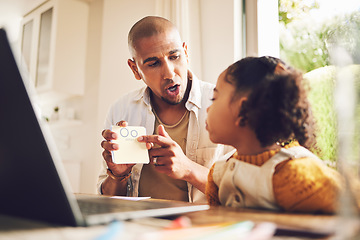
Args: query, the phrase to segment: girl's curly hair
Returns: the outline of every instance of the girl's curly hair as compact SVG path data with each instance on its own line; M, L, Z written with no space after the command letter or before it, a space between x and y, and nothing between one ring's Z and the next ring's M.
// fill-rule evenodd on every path
M315 148L314 121L309 103L307 97L307 92L303 85L303 80L302 73L287 65L280 59L266 56L258 58L254 57L248 57L234 63L228 68L225 79L236 87L234 98L236 98L240 93L249 92L248 99L243 103L239 114L242 118L241 125L248 124L251 129L253 129L258 139L263 147L271 145L278 142L284 145L296 139L302 145L308 148Z

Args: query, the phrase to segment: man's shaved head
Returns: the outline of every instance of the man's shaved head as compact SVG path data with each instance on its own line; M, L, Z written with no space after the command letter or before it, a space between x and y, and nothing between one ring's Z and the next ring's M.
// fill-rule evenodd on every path
M156 16L147 16L136 22L130 30L128 36L128 46L131 54L134 56L137 47L137 43L140 39L149 37L162 33L169 31L174 30L178 33L176 26L168 20L164 18ZM180 34L179 37L180 39Z

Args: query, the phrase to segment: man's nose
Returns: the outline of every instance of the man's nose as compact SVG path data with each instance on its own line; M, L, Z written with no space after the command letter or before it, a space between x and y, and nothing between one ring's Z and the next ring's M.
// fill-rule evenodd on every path
M163 78L166 79L173 79L175 75L174 71L174 67L173 63L172 63L169 61L165 61L165 63L163 65L163 70L162 68L163 74Z

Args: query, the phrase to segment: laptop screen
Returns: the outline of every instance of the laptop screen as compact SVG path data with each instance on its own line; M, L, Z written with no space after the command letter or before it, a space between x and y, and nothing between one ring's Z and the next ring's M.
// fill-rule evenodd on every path
M4 29L0 29L0 190L1 196L0 213L23 217L28 217L48 222L52 222L55 215L57 223L61 223L75 225L76 220L73 215L69 201L67 200L68 190L65 190L56 167L51 152L47 144L37 117L35 113L10 46Z

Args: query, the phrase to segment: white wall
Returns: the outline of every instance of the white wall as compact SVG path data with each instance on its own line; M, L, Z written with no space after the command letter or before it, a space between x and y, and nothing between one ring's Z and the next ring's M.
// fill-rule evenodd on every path
M236 5L236 0L201 0L200 3L201 27L201 44L202 73L204 81L215 83L220 73L224 70L237 59L234 59L240 54L234 50L236 45L241 45L241 42L235 42L236 37L234 31L235 26L241 28L241 22L235 22L234 12L238 10L241 14L241 9L235 9Z
M6 0L0 0L0 27L6 27L7 33L10 43L14 44L18 44L19 40L20 32L20 23L24 15L29 12L29 10L34 8L40 5L45 0L10 0L12 1Z

